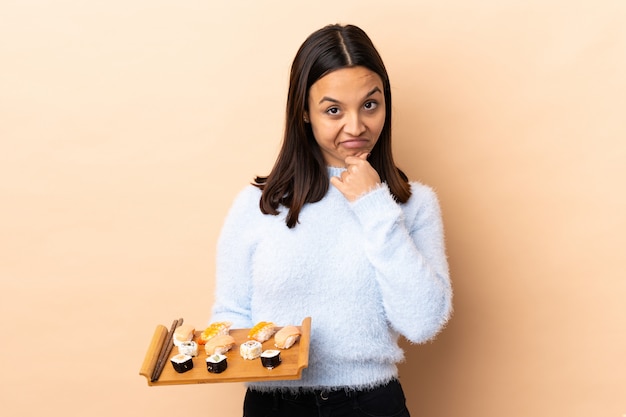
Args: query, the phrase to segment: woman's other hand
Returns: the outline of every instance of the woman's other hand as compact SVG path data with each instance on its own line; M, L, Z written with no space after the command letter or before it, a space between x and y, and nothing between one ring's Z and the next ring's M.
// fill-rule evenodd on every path
M351 202L375 188L381 183L380 177L375 169L367 162L368 153L363 153L356 156L350 156L345 159L346 170L342 172L340 177L335 176L330 179L332 185L334 186Z

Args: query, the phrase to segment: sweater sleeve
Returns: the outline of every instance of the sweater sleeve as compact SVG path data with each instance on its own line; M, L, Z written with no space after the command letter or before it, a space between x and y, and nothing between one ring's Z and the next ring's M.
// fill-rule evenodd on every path
M217 243L216 258L216 274L215 301L212 309L211 322L218 321L232 321L233 327L244 328L252 326L250 315L251 283L251 260L254 247L250 231L251 219L258 210L258 190L249 186L238 195L226 217Z
M416 183L412 183L412 195L409 201L403 205L396 203L385 183L352 203L352 207L363 228L366 244L366 252L375 270L387 319L393 328L413 343L421 343L434 337L444 326L451 315L452 307L452 292L446 255L442 219L438 200L432 188Z

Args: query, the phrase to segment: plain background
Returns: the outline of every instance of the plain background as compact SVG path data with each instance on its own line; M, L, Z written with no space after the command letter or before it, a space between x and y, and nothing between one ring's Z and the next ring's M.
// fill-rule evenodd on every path
M455 297L455 316L434 342L414 347L403 342L408 357L400 370L412 414L431 417L623 416L626 412L626 287L624 257L626 242L626 2L621 0L321 1L4 0L0 6L0 332L0 413L9 416L241 415L242 384L150 387L138 372L155 327L181 317L200 328L207 324L213 296L215 243L224 217L236 193L256 175L269 173L281 139L289 65L305 36L327 23L356 23L368 32L385 60L392 80L395 152L398 164L413 178L433 186L441 197Z

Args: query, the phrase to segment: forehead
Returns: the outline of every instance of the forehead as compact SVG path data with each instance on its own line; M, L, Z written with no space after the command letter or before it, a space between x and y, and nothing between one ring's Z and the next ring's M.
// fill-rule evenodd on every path
M357 95L360 93L367 93L377 86L383 92L383 84L382 80L378 74L362 66L356 66L354 67L348 67L335 70L318 79L311 87L309 92L311 98L322 95Z

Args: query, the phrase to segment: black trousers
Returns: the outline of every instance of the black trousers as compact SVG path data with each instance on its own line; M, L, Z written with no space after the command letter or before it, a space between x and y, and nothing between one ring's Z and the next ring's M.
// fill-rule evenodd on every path
M296 394L277 391L273 392L261 392L248 389L244 401L244 417L411 417L406 407L405 398L401 385L396 379L386 384L369 390L355 391L340 390L336 391L308 391Z

